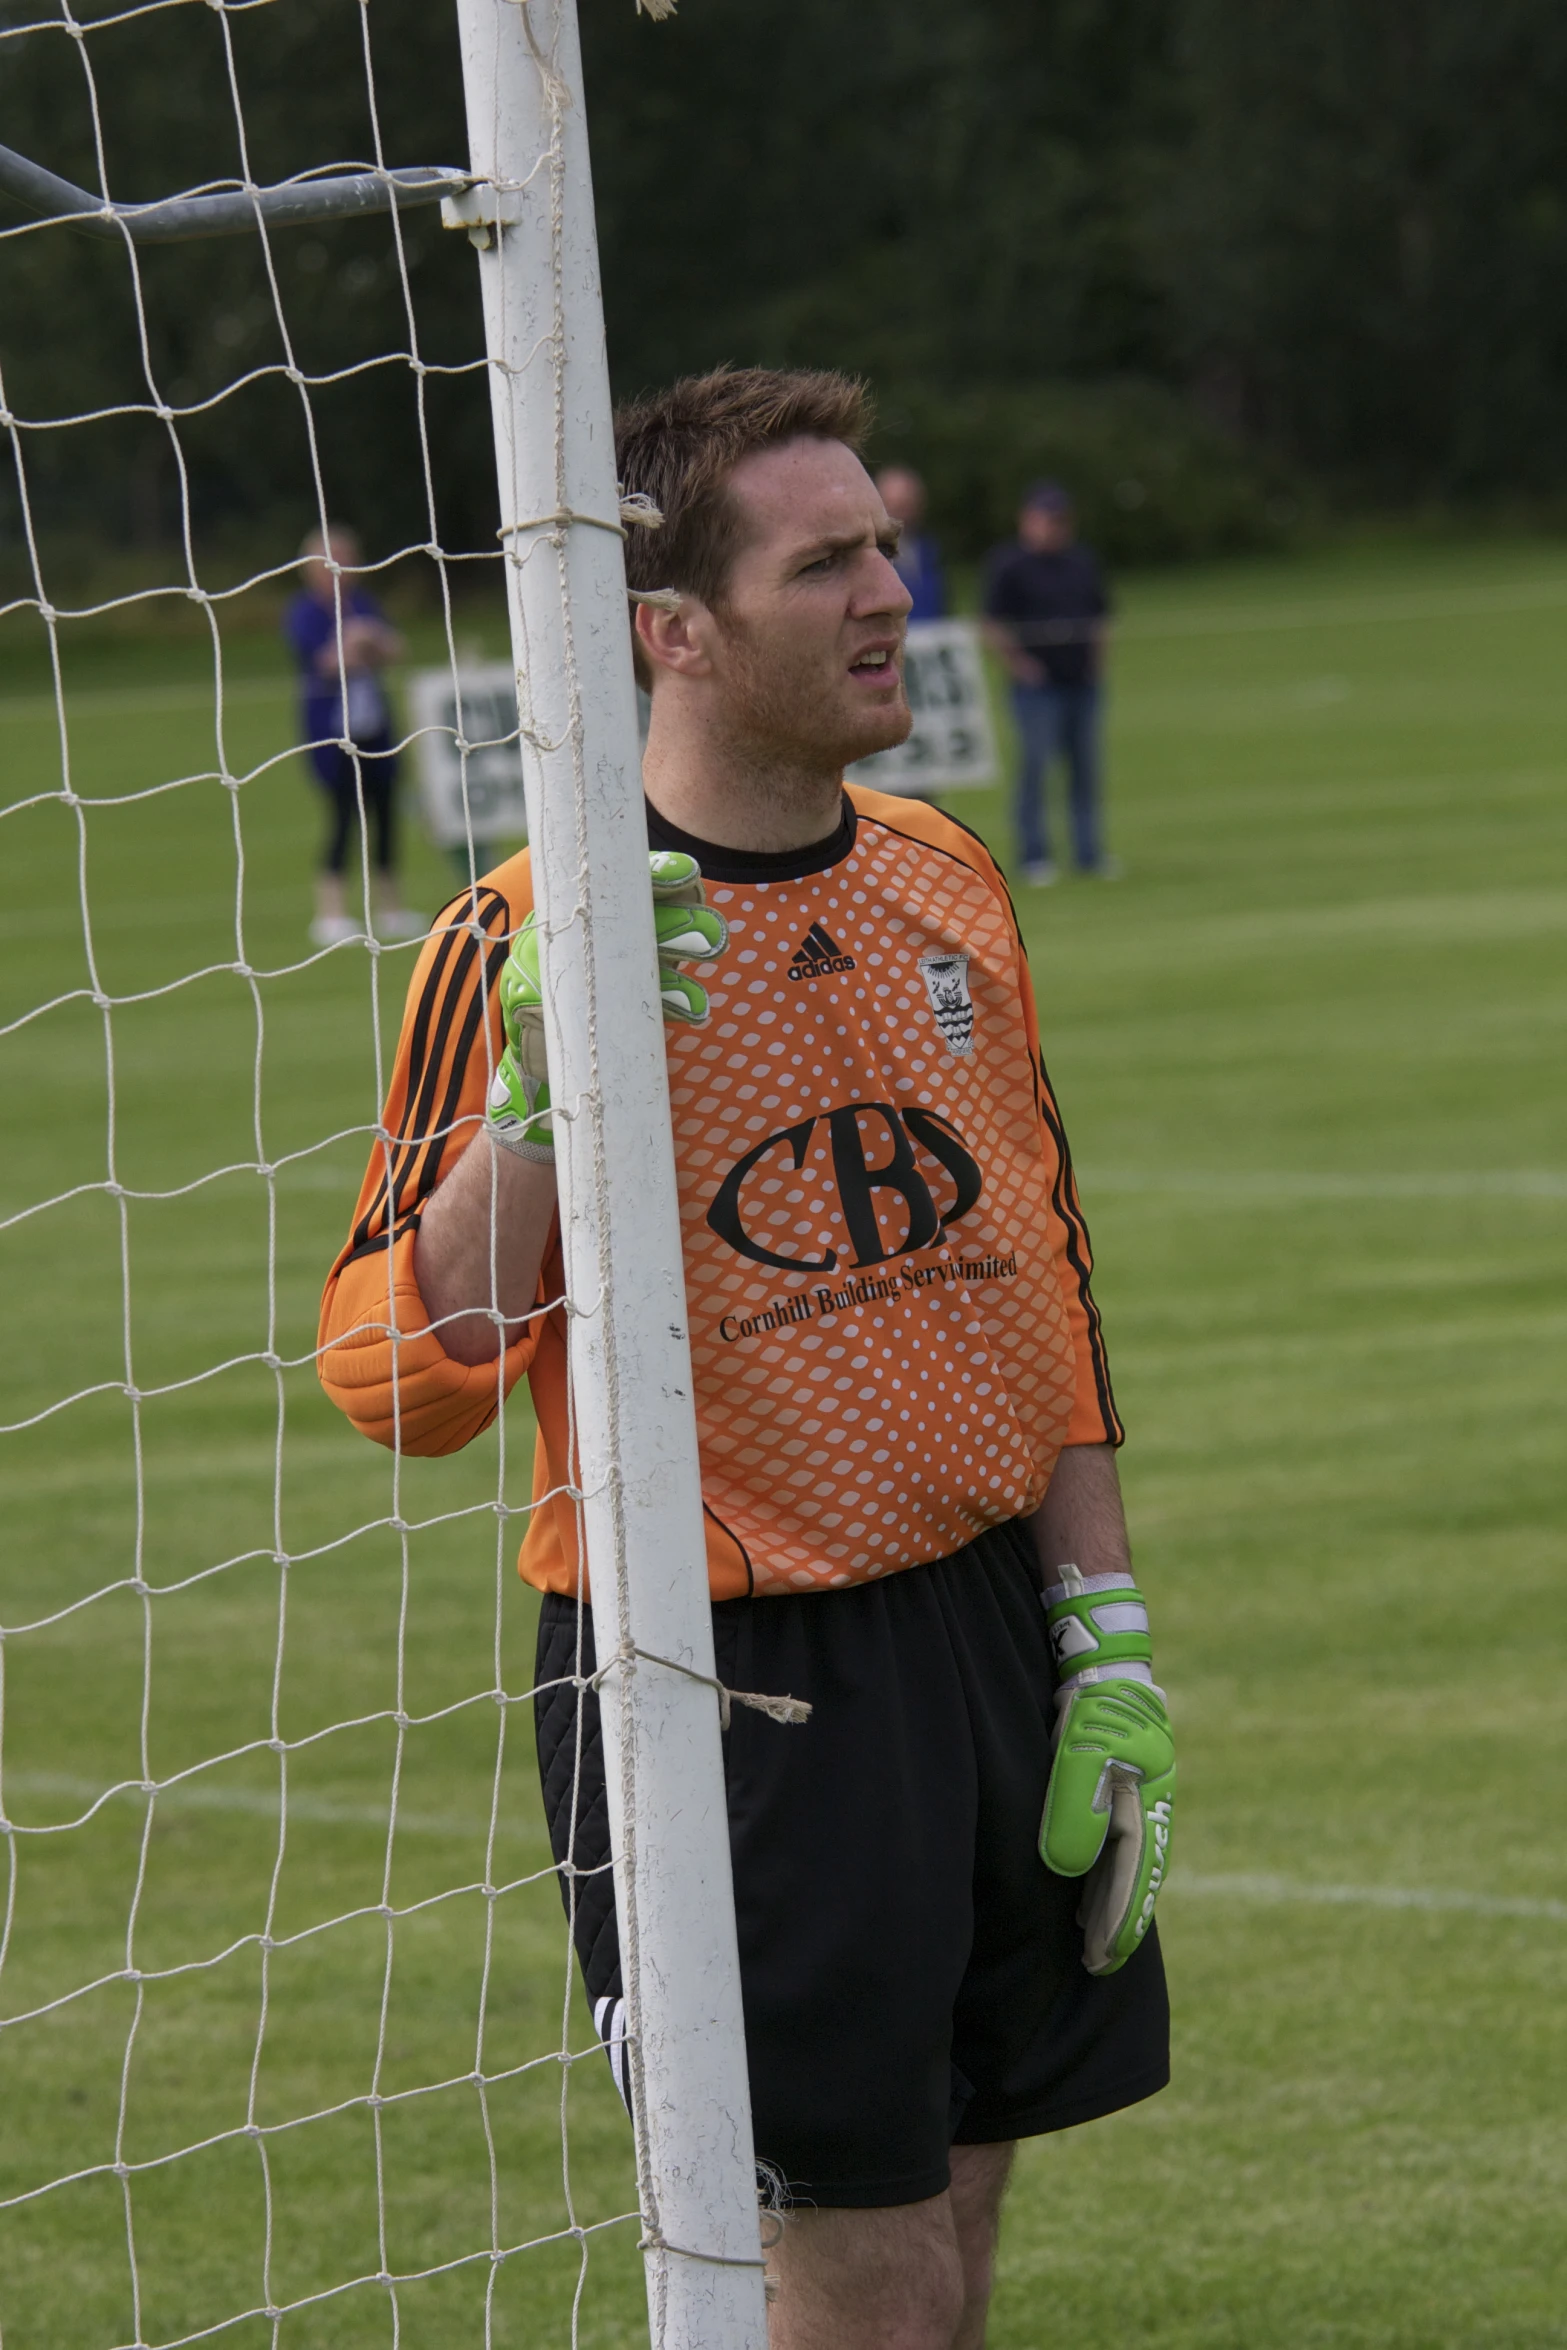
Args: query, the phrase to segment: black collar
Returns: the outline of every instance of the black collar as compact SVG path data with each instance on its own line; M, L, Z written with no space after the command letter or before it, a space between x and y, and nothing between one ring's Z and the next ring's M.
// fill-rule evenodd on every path
M840 822L834 832L822 840L783 852L750 851L708 843L675 827L647 801L646 812L649 844L654 849L684 851L696 859L706 880L732 884L789 882L828 869L847 858L855 845L857 817L847 793L842 797Z

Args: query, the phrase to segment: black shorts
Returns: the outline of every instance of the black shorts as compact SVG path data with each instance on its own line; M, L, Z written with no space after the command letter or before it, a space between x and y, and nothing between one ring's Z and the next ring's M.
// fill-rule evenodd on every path
M1152 2095L1168 2081L1168 2004L1155 1932L1120 1972L1097 1980L1084 1972L1075 1911L1081 1887L1044 1869L1036 1844L1048 1773L1053 1675L1033 1554L1021 1527L1000 1527L951 1557L852 1589L723 1601L713 1608L718 1677L732 1689L793 1694L812 1703L810 1722L792 1727L736 1706L724 1750L756 2156L780 2174L795 2202L864 2208L924 2200L947 2187L951 2144L1000 2142L1079 2124ZM614 2058L623 2010L596 1697L583 1695L582 1775L575 1813L577 1878L575 1940L597 2026ZM535 1700L540 1767L556 1862L569 1854L578 1693L569 1681ZM538 1629L539 1684L575 1672L577 1603L546 1594ZM582 1625L584 1672L594 1671L590 1620Z

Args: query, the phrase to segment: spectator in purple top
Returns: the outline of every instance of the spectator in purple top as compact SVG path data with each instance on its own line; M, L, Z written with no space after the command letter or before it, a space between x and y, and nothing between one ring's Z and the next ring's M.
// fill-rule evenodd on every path
M902 538L893 563L913 600L908 618L911 623L946 618L947 606L946 588L937 540L922 531L926 507L926 488L920 475L905 465L890 465L876 475L876 485L889 516L902 526Z
M345 876L351 847L357 842L362 818L370 839L375 933L388 941L422 936L428 920L401 907L395 875L395 796L398 764L382 670L403 655L403 641L369 591L352 578L362 559L357 534L337 524L308 535L301 548L301 590L286 608L283 631L299 667L303 734L313 774L328 799L329 817L310 933L313 944L324 947L363 935L363 923L347 910Z
M1017 538L990 558L983 605L986 638L1009 672L1021 753L1015 800L1021 877L1036 886L1055 882L1057 873L1048 838L1047 770L1058 753L1066 758L1074 858L1080 872L1110 877L1120 869L1104 850L1101 815L1099 730L1103 658L1110 601L1093 551L1076 542L1071 496L1057 483L1041 480L1026 491L1019 511Z

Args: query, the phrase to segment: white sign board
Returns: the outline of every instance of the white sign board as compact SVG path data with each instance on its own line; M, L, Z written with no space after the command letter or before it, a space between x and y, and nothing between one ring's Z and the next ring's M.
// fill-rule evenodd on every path
M912 623L907 630L905 665L907 691L914 724L905 743L859 762L849 770L852 781L889 794L918 796L928 791L986 786L995 779L997 757L979 635L975 624L961 619Z
M408 676L407 689L418 751L423 811L430 837L441 847L462 848L471 838L480 845L527 837L514 672L508 663L465 665L455 676L450 668L419 670ZM459 737L469 745L465 760L458 750Z

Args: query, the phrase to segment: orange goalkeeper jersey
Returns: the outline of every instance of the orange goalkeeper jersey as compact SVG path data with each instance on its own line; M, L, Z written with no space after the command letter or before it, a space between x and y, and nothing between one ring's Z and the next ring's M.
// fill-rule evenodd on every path
M703 1026L666 1032L712 1595L845 1586L952 1553L985 1527L1036 1508L1063 1443L1120 1442L1067 1144L1041 1059L1026 960L1005 886L981 842L940 811L852 788L833 839L785 856L736 853L686 838L649 811L652 841L696 854L732 942L710 974L711 1016ZM328 1280L320 1329L322 1382L359 1427L382 1442L429 1455L454 1451L487 1426L514 1379L528 1372L539 1425L535 1496L519 1567L540 1588L574 1590L580 1570L570 1478L564 1310L538 1313L496 1367L468 1368L447 1357L417 1290L412 1258L422 1205L473 1136L501 1039L495 988L510 936L532 906L527 854L506 862L437 921L414 971L384 1126L395 1141L373 1153L349 1239ZM558 1237L541 1269L540 1307L562 1296Z

